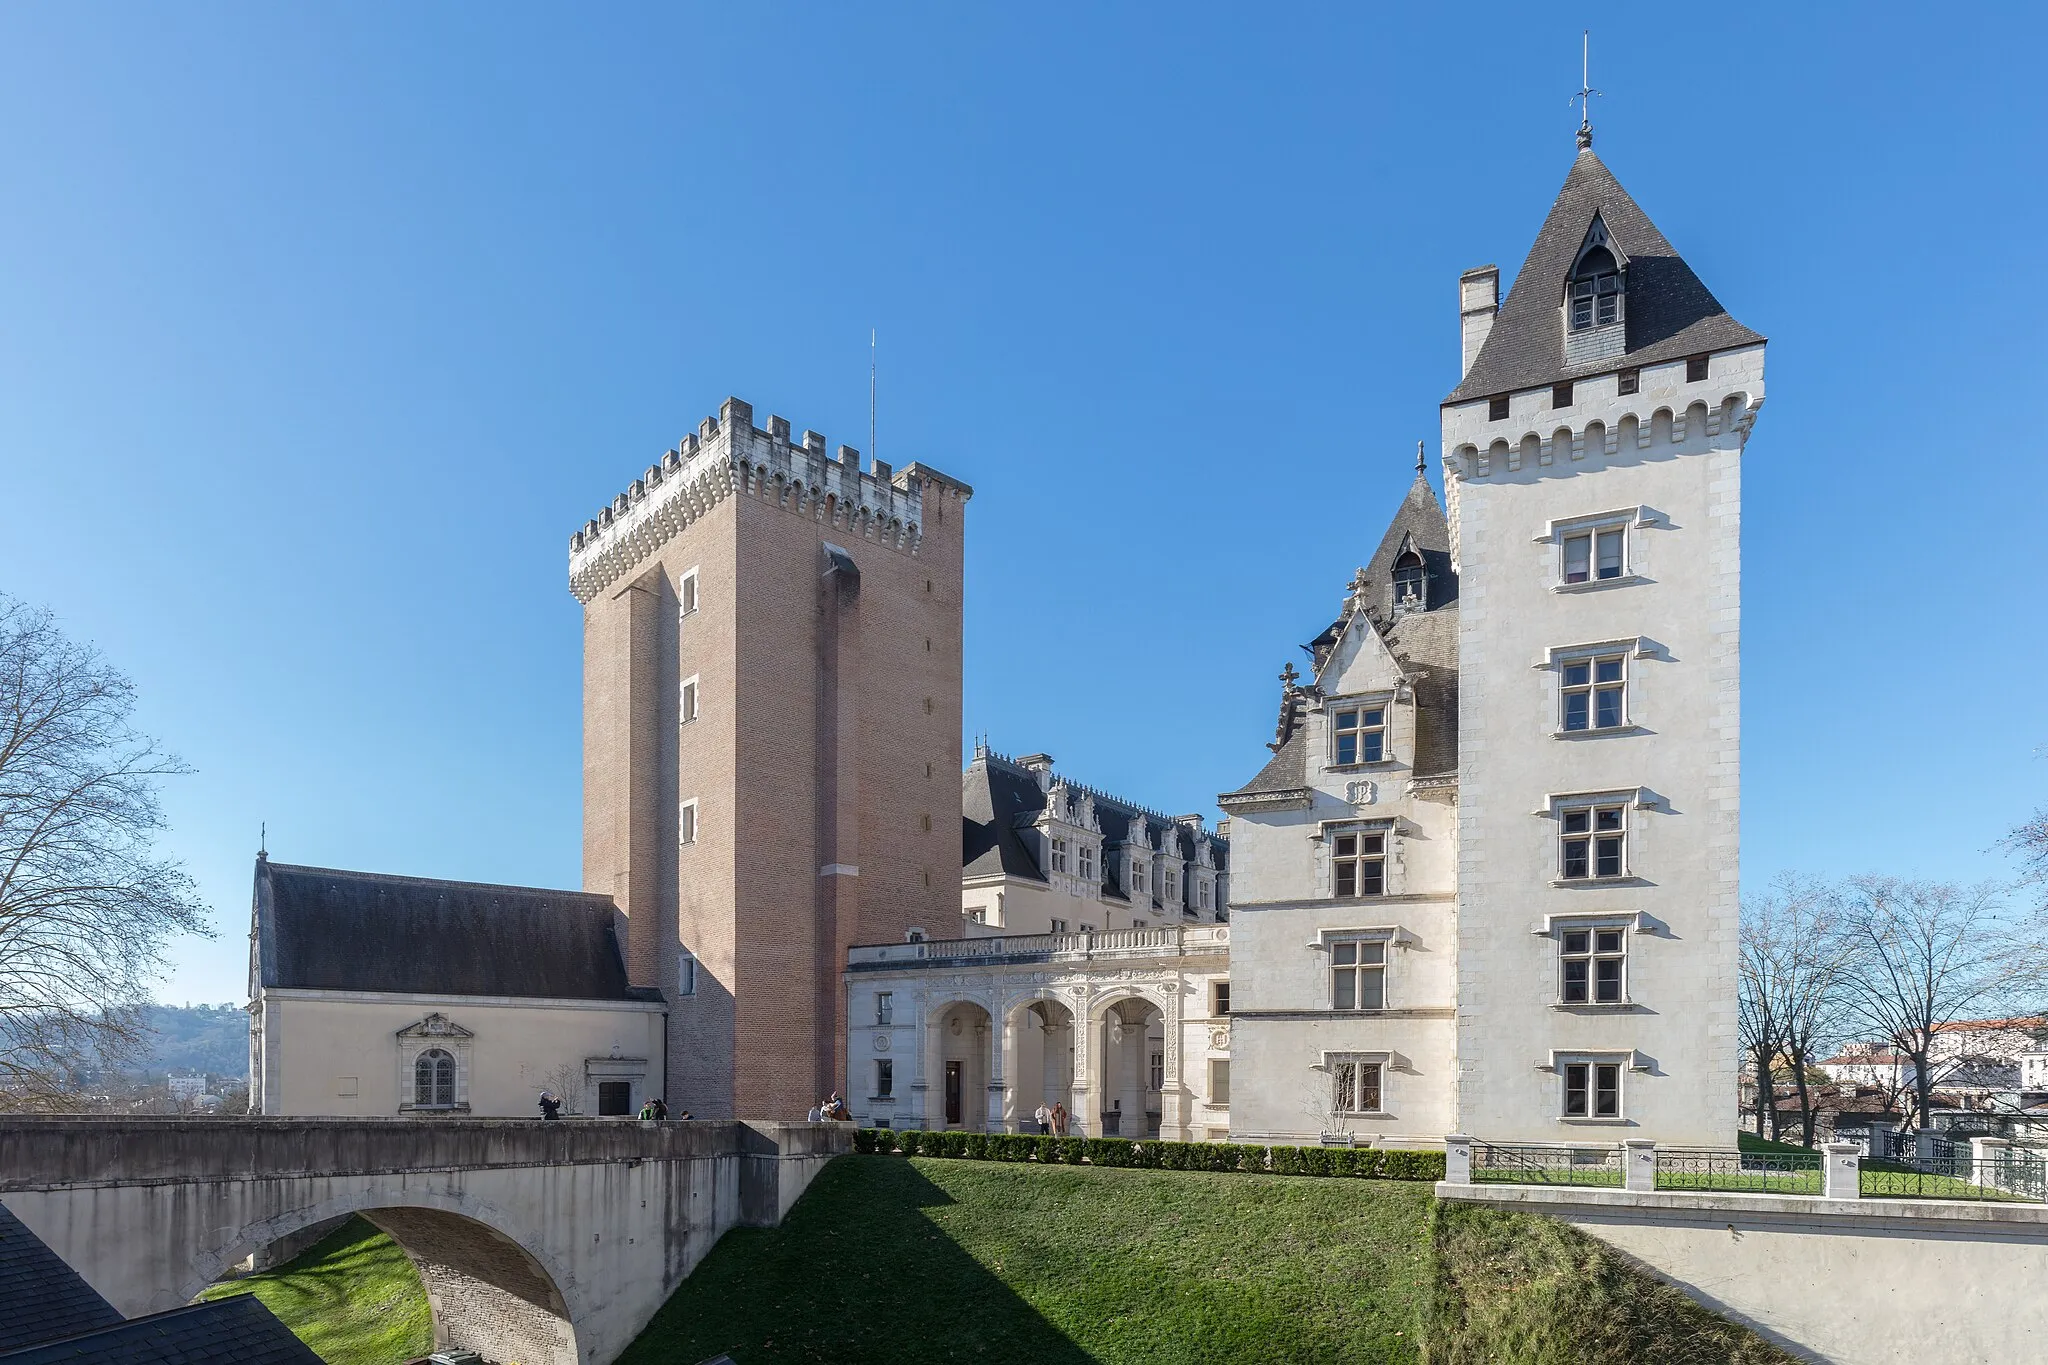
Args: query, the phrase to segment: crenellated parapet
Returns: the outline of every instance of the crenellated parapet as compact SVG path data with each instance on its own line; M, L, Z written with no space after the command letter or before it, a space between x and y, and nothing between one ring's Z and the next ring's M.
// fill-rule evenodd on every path
M670 539L732 495L759 498L832 528L834 532L912 555L917 553L928 495L966 501L972 488L916 463L899 472L878 459L863 469L860 451L844 444L831 453L823 435L807 430L793 440L788 419L770 415L766 430L754 426L751 404L728 397L716 417L709 417L571 536L569 565L571 594L586 603Z

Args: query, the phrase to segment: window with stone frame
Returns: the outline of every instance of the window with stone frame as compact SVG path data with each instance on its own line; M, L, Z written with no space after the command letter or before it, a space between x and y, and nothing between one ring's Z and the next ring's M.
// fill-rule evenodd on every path
M1382 762L1386 756L1387 707L1384 703L1339 705L1331 710L1332 762L1338 767Z
M694 567L682 573L678 581L679 615L685 617L699 611L699 570Z
M1561 679L1561 730L1570 733L1622 728L1627 725L1627 656L1625 651L1564 658L1558 665Z
M1160 1092L1164 1089L1165 1056L1164 1051L1152 1051L1149 1056L1148 1079L1150 1092Z
M1565 586L1623 578L1627 570L1627 536L1625 524L1572 528L1561 535L1560 580Z
M1149 854L1142 852L1132 852L1129 857L1130 889L1133 895L1148 895L1148 872Z
M1425 569L1423 561L1415 551L1409 550L1397 558L1392 569L1393 606L1396 610L1421 609L1425 606Z
M1620 878L1628 875L1626 851L1627 826L1626 805L1620 802L1561 806L1558 812L1560 827L1559 878L1566 881Z
M679 953L677 978L678 982L677 995L682 996L693 996L696 990L697 960L689 950L683 950Z
M1560 973L1560 1002L1567 1004L1626 1004L1626 928L1621 925L1565 925L1558 932Z
M875 1062L875 1089L873 1098L880 1099L893 1098L893 1060L884 1058Z
M1177 902L1179 894L1178 874L1176 870L1170 866L1164 870L1163 885L1162 889L1164 901L1170 908Z
M1347 831L1334 834L1331 839L1333 894L1338 898L1374 897L1385 894L1386 833L1382 831Z
M418 1054L414 1062L413 1108L453 1108L457 1103L457 1069L454 1055L443 1048L428 1048Z
M1623 1115L1623 1063L1619 1060L1588 1059L1564 1062L1559 1068L1562 1084L1562 1116L1569 1119L1620 1119Z
M1378 1011L1386 1007L1387 941L1382 938L1338 939L1329 941L1331 984L1331 1008L1338 1010Z
M1069 847L1069 840L1059 837L1055 837L1050 840L1051 854L1051 871L1063 874L1068 871Z
M1084 882L1092 882L1095 878L1095 852L1093 846L1085 842L1079 842L1076 847L1077 863L1077 876Z
M680 722L685 724L695 721L699 715L699 699L700 689L698 676L693 675L682 682L679 709Z
M699 805L697 799L693 798L682 801L679 808L679 843L683 845L692 845L697 841L699 820Z
M1329 1064L1333 1091L1332 1106L1336 1113L1346 1115L1375 1115L1384 1112L1383 1062L1353 1058L1333 1058Z
M1067 920L1054 918L1050 920L1050 932L1054 934L1065 934L1068 930Z

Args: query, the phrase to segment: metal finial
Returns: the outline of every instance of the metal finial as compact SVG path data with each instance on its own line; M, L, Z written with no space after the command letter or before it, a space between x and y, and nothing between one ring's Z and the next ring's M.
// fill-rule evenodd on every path
M1589 113L1590 98L1604 96L1604 92L1590 86L1590 64L1589 60L1590 30L1584 30L1582 34L1582 87L1568 102L1575 100L1581 104L1582 120L1576 135L1577 145L1580 150L1590 150L1593 141Z
M267 822L259 824L259 858L267 858Z
M1418 440L1417 447L1416 472L1420 475L1424 474L1426 470L1425 441Z

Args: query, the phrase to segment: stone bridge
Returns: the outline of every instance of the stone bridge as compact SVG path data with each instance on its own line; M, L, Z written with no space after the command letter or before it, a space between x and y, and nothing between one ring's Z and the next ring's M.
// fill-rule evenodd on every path
M436 1347L468 1347L491 1360L529 1365L606 1365L617 1357L728 1228L776 1225L824 1162L851 1147L851 1125L714 1122L664 1123L467 1119L185 1118L113 1119L10 1118L0 1126L0 1200L122 1312L131 1316L183 1305L239 1261L327 1220L358 1212L395 1238L422 1274L433 1312Z

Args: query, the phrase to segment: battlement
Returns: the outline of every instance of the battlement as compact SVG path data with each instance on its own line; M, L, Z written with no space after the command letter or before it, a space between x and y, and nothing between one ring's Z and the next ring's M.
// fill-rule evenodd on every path
M769 416L766 430L754 427L752 405L731 396L710 416L570 537L570 591L586 603L654 550L730 495L756 496L831 526L837 532L912 554L917 552L927 496L967 500L973 489L916 462L899 471L876 459L864 470L859 450L843 444L830 454L825 436L808 429L795 441L788 418Z

